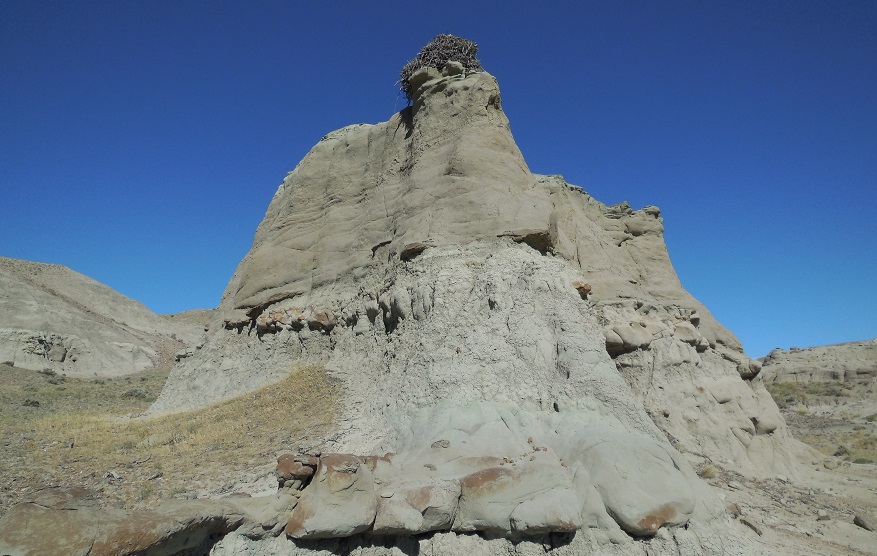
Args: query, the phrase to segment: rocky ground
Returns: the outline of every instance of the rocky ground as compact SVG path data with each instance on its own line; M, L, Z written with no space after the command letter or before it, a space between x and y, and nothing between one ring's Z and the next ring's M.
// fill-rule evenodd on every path
M721 469L709 483L723 490L726 500L740 509L742 519L747 519L761 531L763 540L780 549L806 545L813 553L834 554L877 554L877 535L860 526L869 523L873 529L877 509L877 404L874 360L873 355L876 343L872 341L774 352L764 360L765 382L795 437L813 449L807 466L800 477L763 481L752 481Z
M877 511L877 466L870 464L851 464L835 457L823 457L814 451L812 460L799 477L791 478L782 476L765 480L749 479L731 470L717 467L701 474L712 487L719 490L731 513L750 528L756 536L776 553L842 555L877 554L877 534L854 523L859 520L873 524ZM797 433L796 425L792 424L792 433Z
M151 423L128 417L145 409L164 384L168 369L158 369L121 379L77 380L0 365L0 467L0 517L13 505L47 486L82 486L94 491L101 506L117 508L149 508L166 499L216 498L235 493L262 495L275 491L274 459L283 452L319 451L322 425L319 421L303 422L302 406L283 395L283 385L214 408L172 420L153 419ZM746 531L777 553L799 553L804 546L809 554L844 555L877 554L877 534L863 527L877 517L877 464L851 462L865 457L857 444L843 441L844 435L861 432L873 436L877 423L861 419L861 425L803 410L780 399L794 435L815 447L800 477L778 477L765 480L750 479L728 468L689 457L701 476L720 494L732 515L750 528ZM279 430L261 426L245 432L229 430L231 418L239 419L246 412L257 421L296 423ZM333 404L332 385L315 381L314 391L297 394L299 404L305 395ZM811 395L809 399L817 408L825 401ZM219 436L203 423L210 422L223 433ZM301 370L319 378L319 371Z

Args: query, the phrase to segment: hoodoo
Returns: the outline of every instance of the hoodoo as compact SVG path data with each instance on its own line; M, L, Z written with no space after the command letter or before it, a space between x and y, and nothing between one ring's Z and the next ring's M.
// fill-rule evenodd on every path
M283 181L223 297L217 319L199 348L177 364L152 413L180 411L236 396L284 377L297 364L320 365L342 391L341 415L321 454L287 455L278 469L284 487L298 498L282 536L265 541L232 532L213 548L214 554L295 554L359 547L362 554L390 553L395 545L435 553L516 553L526 545L536 553L753 553L740 524L728 518L723 504L694 473L690 458L718 461L755 477L780 472L794 477L793 445L784 422L759 377L760 364L744 355L739 341L681 286L668 257L659 208L602 204L560 177L531 174L512 136L496 79L472 62L473 44L442 36L425 48L404 84L413 104L380 124L350 126L324 136ZM466 50L467 60L453 59L454 48Z

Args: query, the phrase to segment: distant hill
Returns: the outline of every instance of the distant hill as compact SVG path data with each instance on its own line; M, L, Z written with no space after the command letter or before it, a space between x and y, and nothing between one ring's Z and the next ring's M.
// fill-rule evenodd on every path
M877 338L870 340L804 348L792 348L788 350L775 349L762 359L764 380L771 382L820 382L833 381L846 382L850 384L867 383L877 378Z
M175 319L159 316L143 305L88 277L61 265L41 263L2 257L0 261L0 355L0 361L22 368L38 370L48 369L73 376L118 376L172 362L174 354L186 345L196 342L203 332L203 326L186 318Z

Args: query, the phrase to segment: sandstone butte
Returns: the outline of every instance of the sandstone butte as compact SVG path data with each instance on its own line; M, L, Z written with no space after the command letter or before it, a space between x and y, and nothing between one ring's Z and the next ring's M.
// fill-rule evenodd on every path
M342 391L341 410L323 454L287 454L278 460L279 492L264 499L205 501L123 516L108 513L93 523L64 514L64 526L87 530L82 554L166 554L195 549L213 534L208 550L214 555L401 554L769 554L755 533L728 513L725 502L695 472L688 456L724 463L748 478L797 477L804 446L795 441L760 378L761 363L746 357L738 340L683 288L671 264L663 238L663 222L658 207L605 206L559 176L533 175L514 141L494 76L449 65L444 73L426 67L413 76L412 105L380 124L349 126L324 136L278 187L248 253L229 282L213 322L196 346L182 352L151 414L179 412L235 397L283 378L295 364L320 365ZM0 521L0 553L38 553L24 530L74 504L68 491L46 501L22 505ZM130 523L143 524L136 536Z

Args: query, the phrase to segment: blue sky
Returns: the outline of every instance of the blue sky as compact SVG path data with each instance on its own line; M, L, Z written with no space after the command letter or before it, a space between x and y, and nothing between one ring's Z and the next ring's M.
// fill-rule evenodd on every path
M498 78L514 135L533 172L562 175L608 205L627 199L635 208L654 203L662 208L671 258L684 285L742 340L748 354L759 357L775 347L807 346L877 337L877 1L804 1L432 2L236 2L164 1L88 2L4 0L0 10L0 255L64 264L164 313L217 305L228 279L247 250L277 185L322 135L348 124L383 121L406 104L395 86L400 68L438 33L450 32L477 41L482 65Z

